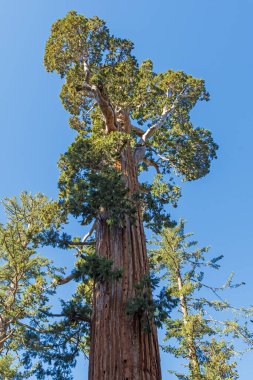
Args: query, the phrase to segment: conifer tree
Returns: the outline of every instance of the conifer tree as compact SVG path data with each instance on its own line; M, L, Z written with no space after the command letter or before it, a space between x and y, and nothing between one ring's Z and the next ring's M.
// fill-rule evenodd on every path
M31 330L36 331L38 327L38 315L42 315L48 311L47 301L55 291L48 286L56 274L61 275L51 264L49 260L38 253L38 249L47 238L50 231L59 229L63 219L56 202L50 201L44 196L40 194L33 196L22 192L20 199L12 198L6 198L3 202L7 222L0 225L0 346L0 379L6 380L15 379L24 379L30 376L32 371L23 371L21 367L26 363L21 358L20 351L26 347L26 334L30 334L32 340Z
M230 303L222 298L222 292L229 288L234 288L244 284L232 284L233 274L231 274L224 285L220 287L205 284L204 277L206 268L219 269L222 255L208 260L206 256L209 247L197 248L197 242L188 239L192 234L183 232L185 223L182 219L174 228L165 228L161 234L161 240L156 239L153 243L159 247L150 250L150 259L154 270L161 273L167 293L179 299L179 305L178 312L173 312L165 321L165 340L169 343L163 347L165 351L170 353L176 357L185 360L188 371L180 373L171 371L181 380L220 380L225 379L234 380L238 378L235 358L237 353L230 339L239 338L252 348L253 336L247 327L247 323L239 322L239 314L245 318L251 310L234 308ZM226 319L222 318L222 312L229 312L230 316ZM211 293L208 298L207 292Z
M143 328L143 315L151 313L150 309L140 308L133 313L127 311L132 300L147 298L152 305L150 286L144 279L149 277L149 271L144 226L156 232L172 223L164 208L168 204L176 205L181 189L172 181L175 174L190 182L208 174L211 160L216 157L216 146L208 130L194 127L190 119L190 113L198 101L210 99L203 80L195 78L181 71L168 70L163 73L156 73L150 59L139 64L133 54L133 45L131 41L113 36L109 31L104 21L96 17L88 18L72 11L54 23L46 47L44 62L47 70L58 73L64 81L60 95L64 107L71 115L68 123L77 133L75 140L59 161L60 174L59 191L60 206L66 216L71 215L77 218L82 225L92 226L87 238L95 231L95 253L97 257L111 260L113 271L121 271L122 275L109 281L94 281L92 306L89 371L89 380L112 379L116 380L145 379L161 380L161 372L156 327L152 318L148 314L149 330ZM156 173L150 182L142 182L140 173L149 170L154 167ZM85 238L77 244L80 248L88 243ZM72 274L65 282L76 277Z

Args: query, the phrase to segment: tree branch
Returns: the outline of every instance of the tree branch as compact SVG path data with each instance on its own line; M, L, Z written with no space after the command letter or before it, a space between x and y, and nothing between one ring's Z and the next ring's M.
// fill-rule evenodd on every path
M153 160L146 158L145 157L143 161L145 162L147 166L153 166L156 170L159 175L160 173L160 171L158 163Z
M87 242L78 241L80 242L69 242L69 245L72 246L90 246L95 245L96 241L94 240Z
M82 243L86 242L87 239L91 236L94 231L96 227L96 221L95 221L92 226L89 232L83 237L82 242Z
M89 84L90 82L90 70L88 65L84 60L83 62L83 66L85 75L85 79L82 85L82 86L77 88L77 91L85 90L93 96L97 102L104 118L105 123L106 127L106 132L108 133L112 131L117 130L118 128L116 120L115 112L112 106L109 101L107 94L105 94L102 82L99 86Z
M115 112L107 97L104 93L102 83L99 89L97 86L91 86L96 88L95 91L96 100L97 100L99 106L104 118L106 126L106 132L109 133L109 132L117 130L118 128L116 120Z
M140 128L131 124L131 129L137 136L141 137L143 136L145 132Z
M55 281L57 285L63 285L71 281L75 278L75 273L72 273L72 274L64 278L60 278L55 280Z
M81 315L77 313L73 316L70 317L74 318L77 321L83 321L89 323L91 322L91 319L82 315ZM64 317L68 318L68 315L61 313L63 314L56 314L48 312L44 310L41 310L39 311L46 315L50 317Z
M88 242L86 241L93 233L96 227L96 221L95 221L92 226L89 232L83 237L82 241L76 242L70 242L69 245L76 246L86 246L95 245L96 241L94 240Z
M83 66L85 74L85 82L88 83L90 82L90 73L89 66L87 64L85 60L83 62Z
M39 311L49 317L63 317L66 315L64 314L56 314L45 311L46 310L39 309Z
M149 146L149 149L155 153L159 158L158 160L159 162L159 159L163 161L170 161L170 159L158 153L153 147Z
M177 96L174 102L170 108L168 110L166 106L163 111L160 119L145 132L141 139L143 143L144 142L145 143L147 139L151 137L164 123L174 110L178 102L179 102L183 95L186 89L186 87L182 89L182 90Z
M160 120L149 128L148 129L144 134L142 137L142 139L144 142L154 134L156 130L157 130L162 126L165 121L169 116L174 109L175 108L175 104L173 104L169 110L164 109L164 110L160 119Z

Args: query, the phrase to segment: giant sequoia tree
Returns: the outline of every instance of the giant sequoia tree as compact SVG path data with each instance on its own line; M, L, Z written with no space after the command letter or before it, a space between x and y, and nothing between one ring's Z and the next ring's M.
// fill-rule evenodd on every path
M69 125L78 132L75 140L59 161L60 172L59 189L60 205L66 214L78 218L82 225L90 225L96 240L96 256L112 260L114 270L120 270L122 275L109 281L99 280L94 283L92 307L89 374L89 380L113 379L118 380L143 379L161 379L161 372L156 328L149 308L138 307L131 313L133 300L140 298L140 291L148 298L148 304L152 304L150 288L147 280L149 271L144 226L156 232L172 223L163 206L170 203L175 206L181 190L173 181L176 175L186 180L195 180L207 174L217 147L213 142L210 132L201 128L194 128L190 119L190 112L198 101L209 100L204 81L181 72L168 71L158 74L153 71L152 60L147 60L139 64L133 54L133 42L112 36L103 21L97 17L87 18L72 11L53 24L51 34L46 44L45 63L47 71L56 71L64 80L60 97L65 108L71 114ZM151 170L152 181L143 183L142 172ZM144 312L148 321L148 329L143 326ZM78 244L88 244L84 241Z

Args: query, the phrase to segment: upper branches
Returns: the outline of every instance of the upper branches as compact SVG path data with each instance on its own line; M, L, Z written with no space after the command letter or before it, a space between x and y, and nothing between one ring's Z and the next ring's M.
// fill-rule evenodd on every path
M105 22L97 17L89 18L78 15L72 11L67 14L63 19L56 21L52 27L52 33L47 43L44 62L48 71L55 71L63 77L66 77L66 82L63 88L61 96L65 107L72 113L85 115L84 114L90 107L90 102L96 101L104 118L106 129L110 131L117 129L115 114L115 107L112 106L107 92L110 85L109 77L116 75L117 67L126 68L128 60L130 65L135 66L135 60L131 53L133 45L130 41L123 39L116 38L110 34Z
M113 154L108 145L103 147L103 159L99 168L92 169L96 160L93 147L99 143L98 135L103 141L105 135L112 134L116 142L119 133L125 136L127 143L118 150L119 156L116 160L120 160L125 146L130 147L130 137L134 142L134 160L139 169L153 166L158 174L169 175L173 172L187 180L196 180L209 172L211 162L216 156L217 146L213 140L210 132L202 128L195 128L190 119L190 113L198 101L209 100L209 95L206 90L204 81L180 71L169 70L159 74L154 72L152 60L146 60L139 65L132 53L133 45L131 41L114 37L109 31L104 21L96 17L87 18L72 11L54 24L47 43L44 62L48 71L57 71L65 80L60 94L64 107L71 113L70 124L79 134L78 144L84 146L86 140L91 148L84 153L93 161L86 166L87 160L82 159L80 151L75 149L74 155L64 156L71 159L71 168L62 158L60 163L61 171L60 187L61 193L66 184L71 186L71 192L66 193L74 213L79 212L80 204L84 201L86 210L91 210L92 217L97 211L98 192L104 195L104 184L106 179L108 188L112 188L117 176L111 176L115 168L115 158L111 166L112 171L108 172L107 158ZM88 197L83 200L82 196L87 188L89 183ZM160 209L153 199L158 214ZM77 204L73 202L77 194ZM164 198L161 194L162 203Z
M144 61L140 67L132 53L133 45L131 41L114 37L109 31L104 21L97 17L87 18L71 11L63 18L53 24L51 34L47 42L44 61L47 71L55 71L66 78L61 95L64 106L73 114L84 116L90 108L90 103L95 101L104 118L106 128L109 132L118 129L116 111L120 109L127 110L130 117L140 124L148 123L148 129L143 134L142 138L144 142L148 139L180 108L190 111L198 100L208 100L208 94L205 89L203 80L197 79L183 73L170 70L161 74L154 73L151 60ZM135 126L132 131L140 136L140 131Z

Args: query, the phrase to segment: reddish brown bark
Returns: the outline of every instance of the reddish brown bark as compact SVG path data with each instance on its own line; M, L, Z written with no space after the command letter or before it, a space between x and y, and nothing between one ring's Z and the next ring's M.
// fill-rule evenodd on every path
M137 216L134 223L126 216L124 227L108 226L102 215L97 222L97 254L112 259L116 268L123 268L123 274L122 279L113 282L96 284L94 291L92 320L91 327L91 345L89 369L89 380L161 380L161 375L159 351L156 328L152 324L150 333L144 332L139 317L127 316L126 311L127 300L135 296L136 289L134 285L139 283L142 277L148 270L146 247L146 241L143 227L141 210L137 210ZM138 187L136 168L131 148L127 146L122 153L121 169L131 192L135 191Z

